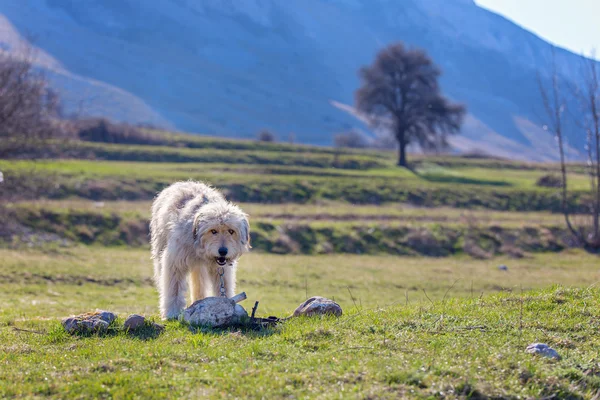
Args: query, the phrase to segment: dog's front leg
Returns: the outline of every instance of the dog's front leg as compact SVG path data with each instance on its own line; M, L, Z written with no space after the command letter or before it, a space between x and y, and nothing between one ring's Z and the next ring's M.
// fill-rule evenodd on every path
M212 296L212 292L213 292L211 280L209 276L208 269L205 265L196 265L191 268L190 273L190 291L191 299L192 303L210 296Z
M190 276L189 280L190 284L190 291L191 303L204 298L204 287L201 276L200 269L198 266L193 266L190 271Z
M163 253L161 261L162 264L160 282L160 305L162 317L168 319L177 319L185 306L185 296L187 289L187 284L186 277L188 269L184 261L169 248Z
M235 260L233 263L224 267L225 270L224 275L224 280L226 291L226 295L229 299L235 295L236 285L236 267L237 263Z

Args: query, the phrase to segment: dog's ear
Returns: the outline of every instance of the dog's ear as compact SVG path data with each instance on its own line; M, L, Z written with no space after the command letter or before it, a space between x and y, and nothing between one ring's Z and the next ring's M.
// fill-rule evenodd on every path
M195 241L199 238L197 237L202 235L202 227L199 225L202 224L203 219L201 214L197 214L194 219L193 224L193 228L192 233L194 241Z
M251 248L250 241L250 232L249 223L247 215L244 215L241 222L241 231L240 233L241 243L249 248Z

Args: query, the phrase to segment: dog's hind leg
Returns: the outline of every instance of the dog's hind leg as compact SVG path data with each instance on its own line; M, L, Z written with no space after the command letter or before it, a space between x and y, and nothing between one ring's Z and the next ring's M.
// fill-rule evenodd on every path
M172 319L178 318L185 305L185 296L187 289L187 284L186 277L188 270L182 259L173 254L168 248L162 255L161 260L161 274L159 287L160 289L160 304L161 314L163 318Z

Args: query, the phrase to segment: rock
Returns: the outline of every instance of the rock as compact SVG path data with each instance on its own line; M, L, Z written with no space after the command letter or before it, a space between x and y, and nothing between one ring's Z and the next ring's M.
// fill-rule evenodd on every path
M323 297L315 296L307 300L298 307L294 312L293 316L295 317L304 315L305 316L322 315L331 314L337 316L342 316L342 309L339 304L338 304L332 300Z
M107 322L109 324L111 324L116 318L116 314L115 314L111 312L100 310L99 310L95 312L97 313L95 314L99 315L100 319Z
M543 343L535 343L528 346L525 351L531 354L538 354L548 358L559 359L560 361L561 357L556 350Z
M498 269L504 271L508 271L508 267L505 265L500 265L499 264Z
M116 315L111 312L101 310L95 311L97 312L83 314L63 319L62 324L66 331L71 334L78 333L90 334L91 333L101 333L106 331L111 323L116 319Z
M234 323L240 323L244 321L244 320L248 318L248 314L244 308L240 305L236 304L234 308Z
M183 315L183 320L191 325L198 326L223 327L236 323L235 312L235 308L236 304L234 300L223 297L209 297L197 301L184 310Z
M145 317L142 316L137 314L133 314L128 317L124 323L124 329L127 331L132 331L136 330L145 326Z
M163 331L165 327L162 325L153 322L149 324L145 317L137 314L133 314L128 317L124 323L124 328L126 332L135 332L145 327L151 328L155 333L159 333Z
M152 327L155 331L160 333L161 332L165 329L165 326L160 324L154 323L152 323Z

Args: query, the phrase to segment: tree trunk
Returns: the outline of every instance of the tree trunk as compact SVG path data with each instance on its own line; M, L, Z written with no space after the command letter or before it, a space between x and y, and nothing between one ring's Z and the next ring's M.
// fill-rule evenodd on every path
M406 148L407 144L405 139L404 132L398 132L397 135L398 142L399 148L399 156L398 163L397 165L401 167L407 167L406 154Z

